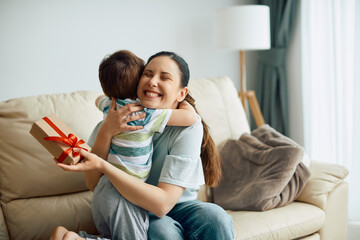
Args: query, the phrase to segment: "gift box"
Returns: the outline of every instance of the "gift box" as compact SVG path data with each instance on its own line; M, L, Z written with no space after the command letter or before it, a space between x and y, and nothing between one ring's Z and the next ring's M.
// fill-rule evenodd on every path
M54 114L52 114L35 122L32 126L30 132L33 137L37 139L39 143L43 145L59 162L69 165L73 165L80 161L81 157L79 153L72 151L74 147L83 149L89 152L91 148L81 139L60 119Z

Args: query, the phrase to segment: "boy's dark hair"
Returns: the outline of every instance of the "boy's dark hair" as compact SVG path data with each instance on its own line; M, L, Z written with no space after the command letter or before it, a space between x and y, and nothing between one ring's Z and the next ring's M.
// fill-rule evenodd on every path
M137 97L137 88L139 81L144 69L144 61L131 52L127 50L120 50L110 55L105 57L101 62L99 68L99 79L104 93L109 97L111 97L123 99L127 98L134 99Z

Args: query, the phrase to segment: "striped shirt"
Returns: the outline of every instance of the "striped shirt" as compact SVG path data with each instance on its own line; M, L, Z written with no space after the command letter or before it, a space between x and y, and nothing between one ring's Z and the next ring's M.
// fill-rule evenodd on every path
M107 161L123 171L144 181L147 179L150 171L152 162L153 146L152 139L155 132L162 133L171 115L172 111L171 109L154 109L144 108L143 110L132 114L135 115L145 112L147 117L134 121L128 123L128 125L144 126L141 130L123 132L113 137L111 143ZM112 102L110 98L106 97L102 97L96 106L104 113L104 120L106 118ZM117 110L127 104L139 102L139 100L124 99L126 100L116 99Z

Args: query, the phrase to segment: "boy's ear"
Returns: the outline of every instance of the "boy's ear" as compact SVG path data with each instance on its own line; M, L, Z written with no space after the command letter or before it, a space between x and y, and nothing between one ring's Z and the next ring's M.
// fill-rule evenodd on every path
M179 94L178 98L177 99L178 102L182 102L185 98L188 93L189 92L188 87L183 87L185 88L181 88Z

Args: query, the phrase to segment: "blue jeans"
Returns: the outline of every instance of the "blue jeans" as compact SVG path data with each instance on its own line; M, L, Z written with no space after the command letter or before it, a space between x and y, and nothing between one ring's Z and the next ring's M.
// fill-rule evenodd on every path
M148 240L169 240L198 239L215 240L222 239L220 240L234 239L232 217L223 210L222 208L215 204L202 202L198 200L194 200L177 204L166 216L159 218L152 214L150 214L148 234Z
M198 200L194 200L176 204L172 210L165 216L160 218L129 202L120 195L105 174L100 179L98 184L95 189L93 197L92 206L94 221L101 236L94 236L82 231L78 234L86 239L106 240L112 239L113 240L122 239L130 240L137 239L141 240L146 239L146 231L148 239L159 240L163 239L170 240L196 239L217 240L222 240L233 239L233 225L231 216L225 212L222 208L215 204L202 202Z

